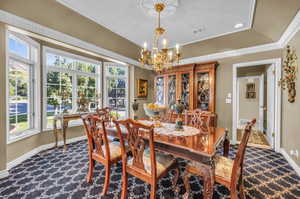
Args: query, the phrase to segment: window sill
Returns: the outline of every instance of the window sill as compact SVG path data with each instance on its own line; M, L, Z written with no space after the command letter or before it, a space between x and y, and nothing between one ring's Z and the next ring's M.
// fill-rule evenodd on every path
M27 130L23 132L18 135L12 136L14 135L8 135L7 144L11 144L13 143L21 140L32 136L40 133L41 131L37 129L29 129L31 130Z

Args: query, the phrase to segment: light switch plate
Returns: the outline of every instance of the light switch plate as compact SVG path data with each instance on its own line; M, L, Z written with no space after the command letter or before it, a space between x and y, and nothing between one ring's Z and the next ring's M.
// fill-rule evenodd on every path
M231 104L232 100L230 98L226 98L226 104Z

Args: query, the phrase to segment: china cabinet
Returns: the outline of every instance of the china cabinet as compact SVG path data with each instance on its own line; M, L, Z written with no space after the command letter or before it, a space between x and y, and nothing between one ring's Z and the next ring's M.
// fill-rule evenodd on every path
M159 104L164 105L171 108L179 98L184 105L186 110L190 110L199 109L206 111L210 111L215 112L215 97L216 71L217 62L210 62L208 63L200 63L177 66L158 74L155 78L155 95L156 103Z

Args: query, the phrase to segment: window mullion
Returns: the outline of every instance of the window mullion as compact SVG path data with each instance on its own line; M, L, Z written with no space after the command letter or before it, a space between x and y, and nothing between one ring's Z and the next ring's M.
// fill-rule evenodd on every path
M72 75L72 110L74 113L77 109L77 89L78 91L77 84L77 75L78 74L74 73Z

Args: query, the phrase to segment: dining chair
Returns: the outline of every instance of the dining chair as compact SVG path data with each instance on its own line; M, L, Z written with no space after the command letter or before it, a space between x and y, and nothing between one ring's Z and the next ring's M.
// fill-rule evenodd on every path
M161 120L161 122L171 123L175 123L176 119L177 119L177 115L174 110L169 109L167 110L166 111L166 112L163 116Z
M112 108L108 107L106 107L101 109L97 108L96 111L99 116L99 117L103 118L102 117L105 119L109 119L107 120L111 119L110 113L112 110Z
M238 186L241 199L245 199L243 180L243 167L244 159L246 148L251 132L252 128L256 122L256 119L254 119L249 123L248 123L244 130L244 134L241 142L238 148L236 156L234 160L232 160L223 156L215 156L215 181L226 186L230 191L230 199L238 199L238 193L237 186ZM185 198L189 197L190 190L189 180L190 174L192 174L204 177L205 173L204 175L199 169L196 168L200 166L195 162L191 162L186 168L186 175L184 175L184 182L186 189L186 194Z
M127 174L130 174L150 184L151 184L151 188L150 199L155 199L155 196L157 187L157 183L159 179L167 175L170 170L175 169L176 172L173 181L173 189L176 186L179 175L179 170L176 159L173 156L165 154L161 152L155 151L154 140L154 125L148 126L136 121L131 119L126 120L114 121L120 138L122 155L122 167L123 171L122 176L122 193L121 198L124 199L126 198L127 190ZM131 157L127 155L125 148L125 141L128 145L128 149L132 155ZM147 135L147 137L142 136ZM142 130L143 135L141 133ZM122 132L121 127L123 130Z
M84 125L88 140L88 145L89 167L87 177L87 182L91 183L92 181L95 163L96 161L104 165L105 169L105 181L103 189L101 195L106 195L108 188L110 180L110 169L112 165L116 163L122 159L121 148L120 143L115 141L110 142L107 136L106 127L109 120L102 118L97 115L93 114L89 114L81 116Z
M206 133L210 133L214 132L214 128L216 127L216 118L217 118L216 114L208 111L203 111L199 109L197 109L190 111L186 111L184 115L185 115L185 125L192 126L199 129L203 132Z

